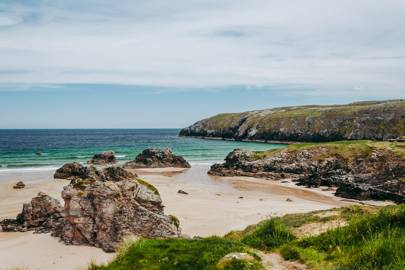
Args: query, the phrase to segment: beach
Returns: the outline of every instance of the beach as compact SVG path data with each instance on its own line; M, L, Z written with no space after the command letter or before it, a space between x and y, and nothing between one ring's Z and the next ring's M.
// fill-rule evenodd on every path
M217 177L206 175L209 165L195 165L188 169L167 168L163 169L143 169L135 170L139 177L148 181L158 188L165 206L165 213L175 215L180 221L182 233L191 237L198 236L223 235L232 230L238 230L272 216L278 216L290 213L298 213L343 206L350 204L336 197L329 191L299 187L288 181L278 182L248 177ZM39 269L43 270L58 269L85 269L90 261L101 263L107 262L114 257L114 253L106 253L96 247L78 246L68 246L48 234L35 234L31 232L17 233L10 233L0 232L0 270L16 267L25 267L25 269ZM22 174L11 171L0 175L0 219L13 218L21 211L22 203L29 202L40 190L60 200L60 192L70 181L53 179L53 169L43 171L26 171ZM27 186L23 189L17 190L11 188L17 180L23 180ZM185 191L188 195L178 193L178 189Z

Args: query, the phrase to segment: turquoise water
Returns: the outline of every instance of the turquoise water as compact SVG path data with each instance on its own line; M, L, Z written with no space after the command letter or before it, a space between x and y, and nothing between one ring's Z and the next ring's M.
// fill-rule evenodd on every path
M71 161L86 162L96 153L108 150L114 150L119 161L131 160L145 148L154 147L164 148L169 147L175 153L183 156L192 163L210 163L223 160L228 153L236 148L251 150L265 150L283 147L285 145L246 142L237 142L217 140L206 140L194 138L178 137L179 129L105 129L95 130L74 129L70 130L0 130L0 169L42 167L55 167Z

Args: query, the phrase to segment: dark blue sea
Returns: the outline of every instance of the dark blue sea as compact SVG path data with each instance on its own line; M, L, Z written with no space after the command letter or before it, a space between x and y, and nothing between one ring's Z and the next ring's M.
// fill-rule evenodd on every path
M247 142L239 142L216 140L207 140L183 137L178 137L179 129L69 129L37 130L0 130L0 170L6 170L24 168L46 168L59 166L65 163L74 161L85 162L96 153L112 149L116 154L119 161L131 160L144 149L150 147L171 148L175 153L183 156L192 163L210 163L223 160L230 151L236 148L252 150L265 150L282 147L284 145Z

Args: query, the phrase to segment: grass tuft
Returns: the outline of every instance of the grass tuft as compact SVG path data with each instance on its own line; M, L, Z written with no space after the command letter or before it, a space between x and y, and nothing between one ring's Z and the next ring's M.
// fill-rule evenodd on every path
M275 218L265 221L259 225L252 231L244 236L241 240L241 242L252 247L263 250L270 250L276 248L285 243L291 241L295 238L285 224L281 222L279 218Z

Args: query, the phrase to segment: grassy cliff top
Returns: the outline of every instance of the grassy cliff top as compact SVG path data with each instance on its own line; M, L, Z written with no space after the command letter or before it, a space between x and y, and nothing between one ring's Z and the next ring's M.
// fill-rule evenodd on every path
M279 149L275 149L267 151L258 151L254 152L254 159L264 159L282 151L293 152L297 152L305 150L312 150L323 149L322 153L319 158L330 156L339 156L347 160L356 160L354 159L365 157L369 155L374 151L378 150L391 152L392 154L401 158L401 159L405 159L405 143L399 142L378 141L362 140L352 141L340 141L321 143L308 143L290 144L287 148Z
M405 110L405 100L389 100L385 101L366 101L340 105L311 105L299 106L279 107L271 109L267 109L244 112L236 113L221 113L203 120L208 127L215 128L226 128L236 125L240 119L245 117L252 118L251 120L257 120L254 118L269 118L276 119L300 117L318 117L324 114L329 114L333 116L339 115L343 116L352 114L364 110L377 109L383 107L398 108L396 109Z
M201 120L190 126L181 130L180 135L191 136L218 137L239 139L299 141L329 141L349 139L364 139L383 140L395 138L405 135L405 100L388 100L386 101L379 101L359 102L342 105L315 105L283 107L237 113L225 113Z

